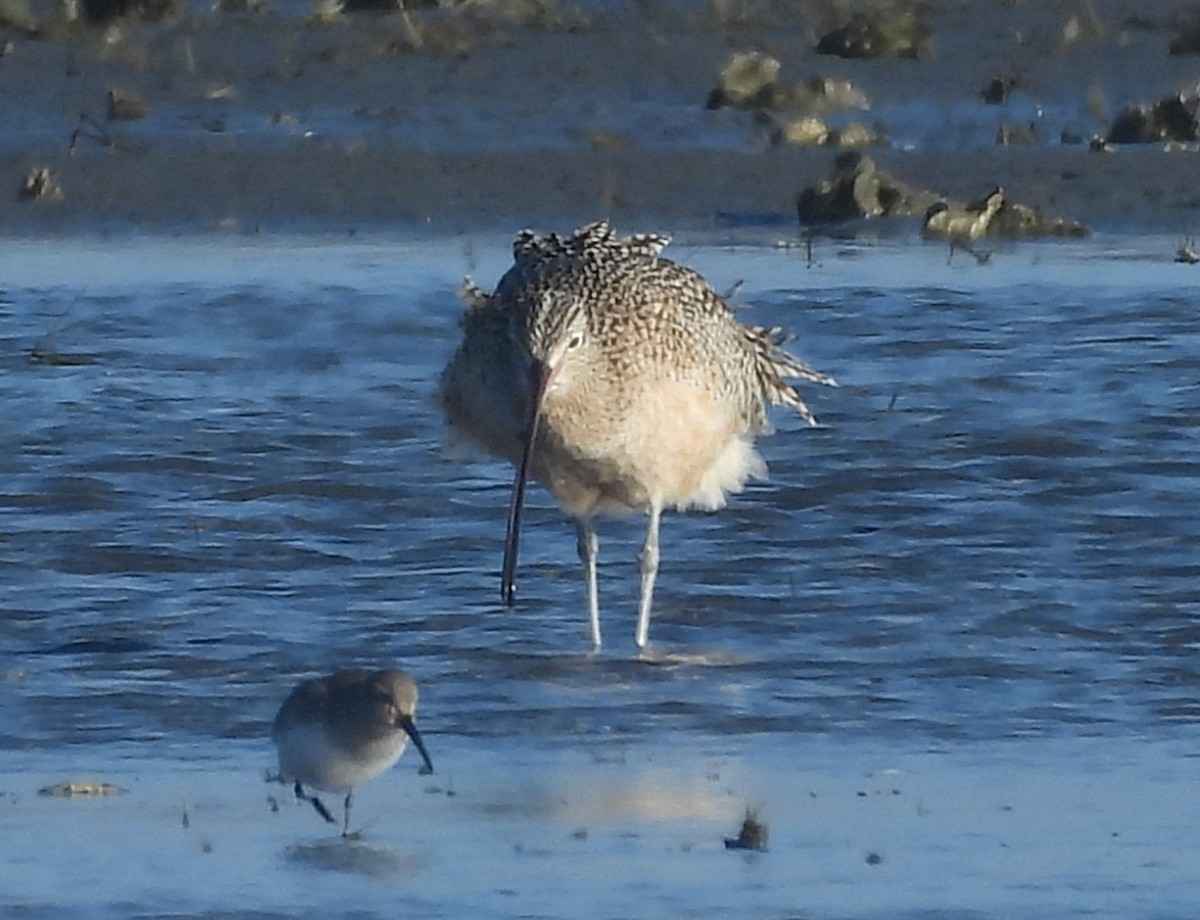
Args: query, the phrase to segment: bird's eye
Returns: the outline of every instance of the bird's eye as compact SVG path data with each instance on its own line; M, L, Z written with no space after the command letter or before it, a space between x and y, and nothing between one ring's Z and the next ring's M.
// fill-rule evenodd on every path
M567 346L567 350L573 350L583 345L584 337L582 333L577 332L572 335L568 341Z

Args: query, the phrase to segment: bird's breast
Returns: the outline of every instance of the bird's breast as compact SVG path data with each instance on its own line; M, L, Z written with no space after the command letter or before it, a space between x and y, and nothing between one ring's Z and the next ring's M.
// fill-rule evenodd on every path
M719 392L696 381L665 378L643 381L638 387L601 398L574 389L548 395L544 406L534 472L569 513L577 516L642 511L654 503L662 507L721 507L727 492L739 490L748 477L763 473L762 463L753 449L740 411Z
M404 750L405 734L398 730L350 745L343 739L327 731L322 724L312 723L292 727L277 736L280 774L286 779L329 792L346 792L387 770L397 762Z

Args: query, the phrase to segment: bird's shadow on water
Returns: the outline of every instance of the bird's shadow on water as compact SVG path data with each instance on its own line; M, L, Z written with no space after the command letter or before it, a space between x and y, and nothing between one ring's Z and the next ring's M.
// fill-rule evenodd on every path
M359 838L335 836L325 839L293 844L286 849L284 855L288 863L306 869L355 875L385 882L404 882L419 874L425 868L426 860L416 852L395 849L389 846L370 843Z

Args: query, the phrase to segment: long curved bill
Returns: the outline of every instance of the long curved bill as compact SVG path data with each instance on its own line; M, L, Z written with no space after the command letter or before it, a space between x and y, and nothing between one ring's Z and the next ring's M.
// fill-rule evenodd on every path
M529 383L530 403L520 462L516 472L510 501L501 580L501 599L506 606L514 606L516 591L515 575L519 549L520 526L530 465L534 449L543 400L552 375L540 362L534 361L529 371Z
M418 772L422 775L428 775L434 772L433 765L421 736L411 716L402 716L397 723L406 733L410 737L425 762Z

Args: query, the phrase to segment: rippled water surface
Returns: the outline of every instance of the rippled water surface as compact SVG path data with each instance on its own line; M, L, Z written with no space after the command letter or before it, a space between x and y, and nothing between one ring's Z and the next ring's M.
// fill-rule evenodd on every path
M1171 263L1172 241L1138 238L999 250L986 265L936 246L823 244L810 265L798 249L676 243L668 253L730 288L753 319L794 330L793 349L843 385L806 392L821 427L778 413L776 434L761 444L773 474L714 515L667 516L651 647L640 657L632 644L640 521L608 522L601 529L602 653L590 655L573 531L541 490L531 493L516 611L498 606L498 573L510 471L496 463L446 452L432 388L456 341L460 276L491 286L508 262L506 238L465 239L144 240L5 244L0 309L0 558L5 588L0 605L0 863L7 866L0 906L24 916L980 916L1190 917L1200 895L1200 851L1194 832L1200 687L1200 327L1195 268ZM297 680L349 663L403 665L422 684L421 722L439 773L420 779L410 759L358 793L362 841L343 842L261 776L274 759L265 733L276 708ZM127 794L91 802L38 797L41 785L84 776L120 784ZM749 856L723 850L747 807L762 809L772 846Z

